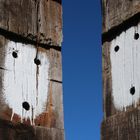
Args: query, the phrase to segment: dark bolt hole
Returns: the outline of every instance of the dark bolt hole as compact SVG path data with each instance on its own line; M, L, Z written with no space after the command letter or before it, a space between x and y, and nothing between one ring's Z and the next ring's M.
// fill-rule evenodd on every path
M131 95L134 95L135 93L135 87L133 87L135 86L131 87L130 92Z
M134 38L135 40L139 39L139 33L135 33Z
M17 52L14 51L12 54L13 57L16 58L18 57Z
M26 110L28 111L30 108L30 107L29 103L25 101L25 102L22 103L22 107Z
M40 65L41 63L39 59L35 58L34 61L34 62L36 65Z
M114 49L115 52L118 52L119 50L119 46L117 45Z

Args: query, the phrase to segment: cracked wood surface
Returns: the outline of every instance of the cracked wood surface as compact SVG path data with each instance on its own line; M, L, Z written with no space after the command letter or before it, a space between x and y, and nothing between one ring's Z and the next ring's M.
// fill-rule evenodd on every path
M51 0L5 0L0 0L0 28L17 34L29 39L29 40L38 41L39 43L62 47L61 46L62 40L62 10L61 1Z
M103 20L102 18L103 26L103 33L107 32L111 29L117 26L122 23L126 20L130 18L135 15L135 14L140 13L140 1L138 0L114 0L116 1L110 0L102 0L102 12Z

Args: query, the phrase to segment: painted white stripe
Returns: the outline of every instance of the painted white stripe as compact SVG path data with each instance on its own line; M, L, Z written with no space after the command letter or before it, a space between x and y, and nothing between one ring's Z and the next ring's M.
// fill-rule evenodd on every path
M140 25L137 26L139 27L132 27L125 32L122 33L112 41L111 46L110 54L112 70L112 93L115 107L120 110L126 109L126 107L132 105L133 103L136 107L136 105L140 98L140 38L137 40L134 39L134 35L137 31L140 35ZM135 94L133 95L130 94L130 89L133 85L135 88ZM120 48L118 52L115 52L114 49L117 44Z
M46 105L47 99L49 80L48 82L49 61L46 53L44 52L38 52L37 58L39 58L42 64L38 66L38 75L37 72L37 66L34 62L35 57L37 52L36 48L31 45L27 45L10 41L6 46L5 49L6 54L5 57L5 68L8 69L4 74L3 83L3 89L4 97L5 101L13 111L13 115L11 117L11 121L14 114L16 114L21 117L21 123L23 119L27 119L29 118L31 122L31 124L34 124L34 121L32 121L32 117L34 119L33 120L46 109ZM22 104L24 101L28 102L30 106L30 110L28 111L27 112L24 108L23 110ZM19 57L15 58L12 55L12 54L13 51L16 51ZM38 87L37 84L37 79L38 81Z

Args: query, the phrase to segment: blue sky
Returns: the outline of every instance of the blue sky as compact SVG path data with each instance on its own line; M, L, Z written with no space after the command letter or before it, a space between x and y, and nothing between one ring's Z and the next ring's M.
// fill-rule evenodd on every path
M102 118L102 79L101 74L102 76L101 67L101 17L100 0L63 0L63 23L64 25L63 29L64 39L62 48L63 62L63 82L64 100L65 130L66 136L66 140L100 140L100 126Z

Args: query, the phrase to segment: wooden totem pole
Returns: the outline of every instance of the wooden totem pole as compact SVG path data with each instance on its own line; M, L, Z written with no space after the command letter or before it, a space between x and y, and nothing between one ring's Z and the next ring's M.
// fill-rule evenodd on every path
M104 117L101 128L101 140L140 140L140 0L102 0L103 23L102 46L103 83L103 91L104 113Z
M62 32L62 9L61 0L0 0L0 140L64 140L63 108L62 89L62 69L61 54Z

